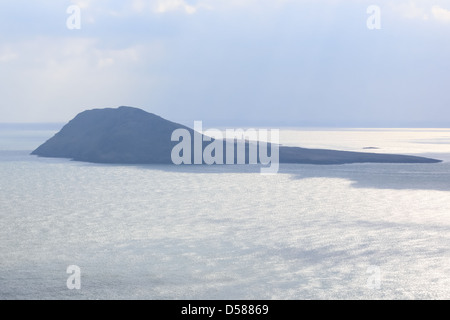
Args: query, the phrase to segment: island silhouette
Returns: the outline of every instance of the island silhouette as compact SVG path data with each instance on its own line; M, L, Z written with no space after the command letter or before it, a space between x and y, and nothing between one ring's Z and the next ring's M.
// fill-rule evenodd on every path
M65 125L61 130L31 153L40 157L63 158L86 162L112 164L173 164L171 156L172 149L180 142L171 140L172 134L176 129L185 129L193 136L194 130L184 125L172 122L161 117L138 108L122 106L118 108L92 109L80 113ZM379 163L431 163L442 162L439 160L417 156L331 150L323 149L310 149L298 147L290 147L279 145L279 163L316 164ZM246 163L248 163L249 143L245 141ZM211 142L202 142L202 151L207 145ZM271 145L267 144L269 150Z

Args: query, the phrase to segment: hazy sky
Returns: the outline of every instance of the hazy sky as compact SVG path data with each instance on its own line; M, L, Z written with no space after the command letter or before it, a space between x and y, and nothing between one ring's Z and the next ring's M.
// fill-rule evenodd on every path
M0 0L0 122L66 122L85 109L125 105L139 107L167 118L192 126L194 120L202 120L205 126L269 125L276 126L435 126L450 127L450 0L397 0L393 1L335 0L143 0L123 1L86 0L72 1L36 0ZM370 30L367 26L369 5L379 5L381 29ZM80 9L80 29L69 29L67 7L77 5Z

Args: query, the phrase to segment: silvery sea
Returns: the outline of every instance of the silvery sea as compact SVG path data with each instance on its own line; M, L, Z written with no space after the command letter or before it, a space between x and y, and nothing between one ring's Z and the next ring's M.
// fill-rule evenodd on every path
M282 165L277 175L261 175L256 166L167 166L163 165L131 166L103 165L29 156L30 152L53 135L58 130L44 126L8 126L0 126L0 299L450 299L450 129L317 129L285 128L280 131L281 144L296 146L345 150L423 155L445 160L436 164L358 164L322 166L314 165ZM67 268L72 265L79 266L81 289L69 290Z

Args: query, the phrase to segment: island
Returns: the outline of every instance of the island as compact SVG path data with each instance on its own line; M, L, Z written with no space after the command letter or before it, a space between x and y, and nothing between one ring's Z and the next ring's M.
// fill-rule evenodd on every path
M199 133L188 127L165 119L161 117L138 108L122 106L118 108L95 109L82 112L64 126L61 130L31 153L41 157L64 158L86 162L112 164L174 164L173 157L173 150L180 142L172 136L176 129L180 129L193 137L200 134L201 151L205 151L213 140L217 143L217 139L205 137L203 133ZM279 163L304 164L319 164L323 165L332 164L363 163L433 163L442 162L440 160L417 156L375 153L342 151L322 149L310 149L277 145L279 152ZM252 141L245 141L245 161L250 164L249 153L252 149ZM193 153L188 155L188 163L196 163ZM224 139L221 143L224 147L231 144ZM192 150L196 148L194 139L188 143L192 145ZM236 151L238 142L233 140ZM224 154L222 163L227 163ZM273 147L269 142L267 148ZM237 151L234 155L234 161L237 156ZM205 160L199 163L204 164Z

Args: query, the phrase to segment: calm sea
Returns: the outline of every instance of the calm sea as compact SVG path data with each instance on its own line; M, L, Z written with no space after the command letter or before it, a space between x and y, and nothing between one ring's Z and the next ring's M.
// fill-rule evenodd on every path
M29 152L52 136L57 129L53 127L0 126L0 299L450 299L450 129L281 129L281 142L287 145L345 150L426 155L446 160L437 164L360 164L327 166L305 165L283 165L277 175L265 176L252 166L121 166L89 164L60 159L30 157ZM67 268L72 265L78 266L80 289L69 289Z

